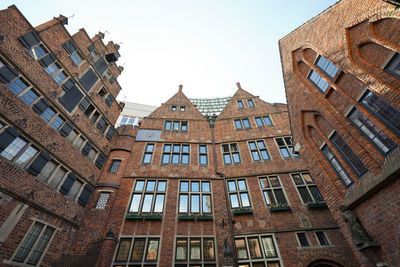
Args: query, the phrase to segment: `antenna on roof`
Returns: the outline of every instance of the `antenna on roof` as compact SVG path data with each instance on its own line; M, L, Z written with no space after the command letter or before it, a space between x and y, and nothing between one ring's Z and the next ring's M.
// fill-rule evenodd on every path
M74 14L66 18L68 18L69 19L74 17L76 15L73 13Z

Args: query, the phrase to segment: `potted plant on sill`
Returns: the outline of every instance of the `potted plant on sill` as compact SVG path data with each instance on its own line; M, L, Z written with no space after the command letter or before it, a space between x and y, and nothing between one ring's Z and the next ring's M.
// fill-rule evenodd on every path
M312 209L317 208L326 208L327 206L328 205L324 202L308 202L306 203L308 208Z
M270 206L270 210L271 212L278 211L289 211L291 210L290 206L286 203L280 203L276 204L271 204Z
M241 208L237 209L234 209L233 212L234 215L238 215L253 214L253 210L250 208Z
M129 213L126 215L126 219L134 219L138 220L139 219L143 219L143 217L141 213L141 212L137 213Z
M179 215L178 218L180 220L195 220L195 216L191 213L192 214L183 215Z

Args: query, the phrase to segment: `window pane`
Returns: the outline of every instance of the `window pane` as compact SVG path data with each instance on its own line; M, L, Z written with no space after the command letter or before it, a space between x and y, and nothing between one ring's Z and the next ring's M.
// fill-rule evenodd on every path
M313 201L306 187L299 187L298 190L302 199L304 203L313 202Z
M222 155L224 156L224 163L226 164L230 164L231 163L231 159L230 154L226 154Z
M315 200L319 202L324 201L324 200L317 187L315 186L310 186L309 188Z
M191 239L190 242L190 259L193 260L200 260L201 258L201 252L200 254L201 248L201 242L202 241L194 239L196 240Z
M122 261L124 262L128 260L128 257L131 243L131 239L121 239L116 258L115 262L116 261Z
M209 260L213 260L215 259L214 250L214 240L210 239L204 239L203 243L204 255L204 259L205 261Z
M243 119L243 124L245 128L250 128L250 123L248 119Z
M38 150L30 146L23 152L24 153L20 155L16 161L16 165L17 164L22 167L23 166L31 159L35 156L38 151Z
M162 162L163 164L167 164L170 163L170 154L163 154L162 157Z
M154 148L154 144L147 144L146 148L146 152L152 152Z
M280 183L278 177L276 176L273 176L269 177L270 182L272 187L280 187Z
M57 166L55 162L51 161L48 161L41 171L37 178L44 182L46 182L51 175L54 171L56 167ZM72 188L71 189L72 191Z
M268 200L267 203L268 204L273 204L273 205L277 204L277 203L274 196L273 192L270 190L267 191L269 201L271 203L268 203Z
M269 155L267 150L261 150L260 153L261 151L261 156L263 160L269 160Z
M29 90L20 97L23 102L27 105L30 106L38 97L38 95L34 92L32 91L34 90Z
M13 259L13 261L19 262L23 262L32 248L34 243L35 243L39 236L44 226L44 224L36 222L30 230L28 234L26 236L16 254Z
M8 160L12 160L22 149L26 144L27 142L22 139L18 137L12 141L6 148L6 149L1 152L0 155L8 159Z
M172 159L171 163L174 164L179 164L179 154L174 154L172 155Z
M55 111L53 110L49 107L39 116L46 122L47 122L55 115Z
M95 209L105 209L107 205L107 203L111 193L107 192L101 192L96 204Z
M263 119L266 125L272 125L272 121L271 121L270 117L266 116L268 117L263 117Z
M265 145L264 141L257 141L258 148L259 148L261 149L266 148Z
M321 245L326 246L324 245L329 245L329 243L324 233L325 232L320 231L316 231L318 232L315 232L317 237L320 244Z
M191 182L191 191L194 192L199 192L200 190L200 183L198 182Z
M207 155L200 155L199 160L200 165L207 165Z
M176 260L186 260L187 258L187 240L177 240L176 243Z
M276 199L276 201L280 204L287 204L287 203L284 193L282 189L275 189L274 191Z
M178 122L173 122L173 130L179 130L179 127L180 123Z
M290 155L287 149L288 148L280 148L281 153L284 158L290 158Z
M244 180L238 180L238 186L239 190L247 190L247 188L246 184Z
M249 146L251 150L257 149L256 143L254 142L249 142Z
M260 184L262 189L267 188L269 188L269 184L268 179L264 177L265 178L260 178L259 181L260 179Z
M182 145L182 152L185 153L189 153L189 145Z
M239 153L234 153L232 154L233 162L236 163L240 163L241 161L240 162L240 157Z
M199 148L199 153L207 153L207 147L204 145L200 145Z
M147 182L146 191L154 191L155 189L156 181L149 181Z
M299 242L302 247L306 247L310 245L306 235L305 233L297 233L297 235Z
M239 203L237 194L230 194L231 207L233 208L237 208L239 207Z
M145 246L145 239L135 239L132 252L131 259L133 261L142 261L143 257L144 250Z
M56 172L55 174L49 183L49 185L53 188L57 188L60 183L65 175L67 171L65 169L61 168L59 168Z
M142 212L151 212L151 208L153 197L153 195L151 194L145 194L142 208Z
M263 191L264 197L267 205L270 205L271 203L271 202L268 195L267 191Z
M250 203L249 198L247 193L240 193L241 200L242 202L242 206L245 207L249 207L250 205Z
M150 261L157 260L158 248L159 241L157 240L149 240L148 245L146 257L146 260Z
M180 151L180 145L173 145L173 152L175 153L179 153Z
M138 191L143 191L144 187L144 185L145 181L136 181L135 189L133 190Z
M15 80L8 84L8 88L16 95L17 95L23 91L24 89L28 87L28 85L19 78L15 79Z
M262 257L261 252L259 241L258 237L254 237L256 238L248 238L249 251L250 253L251 258L260 258Z
M187 154L182 154L182 158L181 163L184 164L189 164L189 155Z
M230 192L236 191L237 189L236 190L236 185L235 181L229 181L228 184L228 188Z
M27 262L27 264L32 265L36 265L38 262L48 244L53 234L55 229L51 227L47 226L43 233L42 233L31 254Z
M203 213L211 213L211 196L209 195L205 195L201 196L203 197L203 204L202 202Z
M241 121L239 120L235 120L234 123L235 121L235 126L237 129L241 129L242 127Z
M260 160L260 156L258 152L259 151L253 151L251 152L253 160L255 161L259 161Z
M268 257L275 257L277 256L276 253L273 243L272 237L262 237L262 242L264 250L265 256Z
M68 198L69 197L73 199L75 199L76 196L79 192L83 184L83 183L77 180L76 180L72 186L68 194Z
M164 198L164 194L157 194L156 196L154 208L154 212L158 212L162 213L163 212Z
M165 192L166 188L166 181L158 181L157 191L160 192Z
M189 188L189 182L181 182L180 185L180 191L183 192L188 192Z
M191 213L200 213L200 196L198 195L191 195Z
M188 195L180 195L179 198L179 212L182 213L187 213L188 211Z
M133 195L130 207L129 212L139 212L140 203L141 199L141 194L133 194Z
M210 182L202 182L202 192L210 192Z
M260 117L256 117L255 119L257 126L263 126L263 122Z
M235 242L236 249L237 253L237 257L240 259L247 259L248 257L246 248L245 241L244 239L236 239Z
M249 101L248 99L248 103L249 107L255 106L254 105L254 104L253 100L250 99Z

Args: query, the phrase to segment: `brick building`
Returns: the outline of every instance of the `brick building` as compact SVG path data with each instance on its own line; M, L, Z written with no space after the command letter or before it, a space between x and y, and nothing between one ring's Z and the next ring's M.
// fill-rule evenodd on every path
M329 208L361 266L400 266L400 261L398 241L400 237L399 231L400 197L400 151L398 147L400 143L400 11L384 1L341 0L337 3L281 39L279 43L291 125L296 149L305 161Z
M114 100L121 89L116 79L123 69L114 62L119 57L118 46L111 42L105 44L102 40L104 36L101 32L91 39L83 28L71 36L64 26L68 21L66 17L60 16L36 27L32 26L14 5L0 11L0 207L0 266L33 266L37 265L50 266L59 260L61 256L70 254L72 244L77 238L77 233L85 216L88 201L98 183L98 179L110 151L115 130L114 125L123 107Z

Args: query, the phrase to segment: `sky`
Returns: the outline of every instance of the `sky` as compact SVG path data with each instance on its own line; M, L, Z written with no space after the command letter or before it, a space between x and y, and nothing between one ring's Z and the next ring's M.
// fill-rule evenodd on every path
M178 91L179 84L183 84L183 91L188 98L207 98L231 96L237 91L236 82L240 82L242 88L270 103L286 103L279 52L278 40L338 1L335 0L290 0L284 1L256 0L80 0L0 0L0 10L15 4L33 26L39 25L61 14L70 18L67 28L71 35L83 27L92 36L100 31L105 33L105 43L111 40L120 45L120 57L116 64L124 66L124 72L117 79L122 88L117 100L158 106L166 101Z

